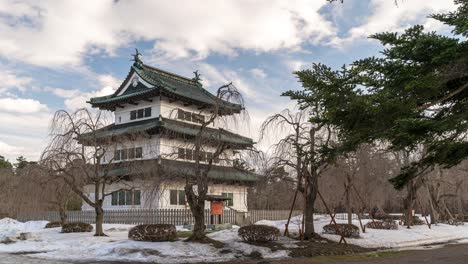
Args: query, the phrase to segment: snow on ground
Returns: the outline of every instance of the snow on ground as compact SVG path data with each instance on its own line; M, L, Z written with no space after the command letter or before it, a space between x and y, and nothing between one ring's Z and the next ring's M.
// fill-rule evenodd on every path
M211 238L225 243L226 247L218 249L210 245L185 242L181 240L173 242L137 242L128 239L128 231L133 225L104 224L104 228L108 237L94 237L92 233L80 233L64 234L60 233L60 228L44 229L46 221L34 221L22 223L12 219L0 219L0 241L4 238L16 236L23 232L32 232L32 238L26 241L19 241L9 244L0 244L0 253L36 252L32 256L39 258L87 261L133 261L171 263L204 262L224 261L245 258L254 251L261 253L264 258L288 258L288 250L280 250L273 252L268 248L246 244L237 235L238 227L209 234ZM385 230L367 229L365 233L361 233L361 239L347 239L348 243L374 248L378 247L403 248L419 246L434 243L444 243L455 240L468 242L468 226L453 226L440 224L433 225L431 230L425 225L414 227L410 229L400 226L398 230ZM314 223L316 230L320 233L324 225L329 223L329 217L316 215ZM287 220L277 221L271 221L263 220L255 223L276 226L282 231ZM288 229L293 233L299 230L301 222L301 217L294 217ZM279 241L286 248L297 247L296 241L282 236ZM338 235L322 235L332 240L339 241ZM184 231L183 226L177 226L178 231ZM359 226L359 222L355 221L355 225ZM365 224L370 220L364 220Z
M468 225L459 226L455 226L444 224L432 225L430 230L427 225L412 226L409 230L404 226L399 226L399 230L383 230L366 228L366 233L360 233L361 238L354 239L350 238L345 238L348 243L370 248L395 248L412 247L438 243L444 243L451 242L456 240L460 243L468 243ZM330 223L330 218L322 215L317 215L314 220L316 232L320 233L324 226ZM274 221L263 220L255 223L274 226L283 231L285 228L286 220ZM300 229L301 216L291 218L291 223L288 229L292 232L296 232ZM336 235L320 234L324 237L334 241L339 241L340 237ZM359 221L353 219L353 224L359 227ZM348 223L344 220L337 220L337 223ZM363 220L363 224L367 223L372 220Z
M35 221L23 223L10 218L3 218L5 219L0 219L0 242L8 238L9 237L14 237L24 232L34 232L40 230L42 230L48 222L49 221Z
M81 233L61 234L59 228L43 229L47 222L41 221L34 221L22 223L9 219L4 221L0 219L0 236L15 236L22 232L30 232L34 234L35 239L8 244L0 244L0 253L36 252L32 256L39 258L88 261L126 261L133 262L137 261L148 262L172 263L205 262L224 261L243 258L255 251L260 252L264 258L284 258L288 256L288 252L284 250L272 252L269 248L250 245L242 242L237 235L238 228L216 232L208 235L226 244L224 248L218 249L210 245L185 242L181 240L173 242L136 242L128 239L128 231L133 225L104 224L104 228L108 237L94 237L92 233ZM183 227L178 227L178 231L184 231Z

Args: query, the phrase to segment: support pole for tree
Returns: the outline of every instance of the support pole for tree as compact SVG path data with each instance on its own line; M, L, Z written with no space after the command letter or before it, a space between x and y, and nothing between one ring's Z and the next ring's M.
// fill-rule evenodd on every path
M431 229L431 225L427 218L427 216L425 212L424 213L424 217L427 225L429 229ZM421 212L422 214L423 212L422 206L421 204L419 200L420 199L416 199L416 201L418 204L420 208Z
M329 208L320 192L317 189L317 195L318 193L319 197L324 205L327 211L327 212L331 217L335 227L336 232L341 236L339 243L341 244L342 240L346 246L347 244L345 238L342 233L339 229L337 224Z
M365 227L362 223L361 217L360 216L360 212L357 212L357 216L361 227L363 233L365 233ZM354 211L353 209L352 212Z
M295 193L293 200L290 210L289 215L287 221L286 225L285 223L285 227L284 236L290 235L289 234L288 227L290 223L290 220L292 216L292 214L295 204L297 197L297 195L299 190L297 187Z
M307 204L308 188L307 180L305 177L304 184L304 201L303 214L301 226L300 239L302 241L304 240L305 226L305 217L307 208Z
M410 185L410 198L408 206L408 212L407 223L407 227L409 230L412 222L412 220L413 200L413 184L411 180Z

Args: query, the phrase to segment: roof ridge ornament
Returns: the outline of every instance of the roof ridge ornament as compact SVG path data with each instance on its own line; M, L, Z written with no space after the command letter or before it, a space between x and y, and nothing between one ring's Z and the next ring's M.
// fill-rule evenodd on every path
M135 54L131 54L132 57L133 55L133 61L136 62L134 63L138 65L142 64L142 62L140 58L141 55L142 57L142 54L137 50L139 49L135 48Z
M194 81L198 83L201 81L201 77L200 79L201 74L198 73L198 70L197 70L193 72L195 75L195 77L191 79Z

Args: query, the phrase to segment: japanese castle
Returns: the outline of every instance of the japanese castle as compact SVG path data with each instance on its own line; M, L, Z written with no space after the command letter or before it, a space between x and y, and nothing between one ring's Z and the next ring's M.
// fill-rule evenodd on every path
M95 108L113 112L114 123L97 131L94 136L107 147L104 162L115 164L110 172L112 176L123 180L106 187L106 193L114 192L104 202L104 209L156 208L169 209L187 208L184 189L185 177L177 174L183 168L185 173L191 173L195 170L193 141L199 132L201 123L210 116L216 104L221 116L234 115L239 114L242 109L241 105L219 100L202 86L198 73L195 71L195 78L184 77L144 64L136 52L134 61L126 78L114 93L106 96L91 98L88 102ZM257 180L257 175L236 168L232 162L240 150L252 147L254 143L251 139L221 128L216 122L204 129L204 133L220 135L219 139L229 146L218 159L213 159L213 153L216 149L214 144L207 143L202 147L200 163L213 160L208 176L210 182L209 195L230 198L226 202L229 207L238 211L247 211L247 188ZM94 196L94 186L88 185L84 188L92 199ZM92 209L87 204L83 203L83 210ZM79 143L87 145L86 139L82 138ZM159 172L163 170L166 177L160 177Z

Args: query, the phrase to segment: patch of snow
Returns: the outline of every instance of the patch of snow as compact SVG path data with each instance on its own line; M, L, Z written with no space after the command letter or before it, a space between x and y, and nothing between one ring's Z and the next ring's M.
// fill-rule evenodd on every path
M399 230L383 230L366 228L366 234L361 231L360 238L345 238L348 243L370 248L378 248L382 247L389 248L398 248L415 247L438 243L447 243L452 241L465 239L468 243L468 226L456 226L444 224L431 225L431 229L426 225L422 225L414 226L408 229L404 226L399 226ZM323 215L314 215L314 221L316 232L320 233L325 225L329 224L331 218ZM283 232L285 228L286 220L274 221L261 220L255 223L264 225L275 226ZM297 233L300 228L302 219L300 216L292 218L288 230L292 233ZM320 234L324 237L334 241L339 241L340 237L336 235ZM353 220L353 224L360 227L359 220ZM336 220L337 223L347 223L347 220ZM372 220L362 219L364 225Z
M134 225L105 224L104 227L107 237L94 237L92 233L70 233L66 234L60 233L60 228L44 229L46 222L35 222L23 223L10 219L0 222L0 235L11 232L14 228L15 232L32 231L37 239L33 240L20 241L10 244L0 244L0 253L31 252L38 252L32 257L61 260L98 261L118 261L141 262L176 263L203 262L218 262L245 258L254 251L260 252L264 258L286 258L289 252L282 250L273 252L268 248L246 244L237 236L238 228L211 233L209 236L226 244L224 248L219 249L207 244L191 243L180 240L173 242L143 242L128 240L128 231ZM184 227L179 227L178 231L183 231Z
M8 240L13 240L21 233L27 233L36 232L44 228L48 221L31 221L23 223L13 219L9 218L0 219L0 242Z
M205 262L219 262L237 259L246 259L248 255L254 252L260 252L264 258L284 258L288 257L289 250L279 250L273 252L270 248L244 243L238 235L238 227L209 234L210 238L223 242L226 246L220 249L207 244L190 243L180 240L173 242L136 242L128 239L128 231L134 225L105 224L104 229L108 237L94 237L92 233L72 233L66 234L60 233L60 228L45 229L46 221L34 221L22 223L12 219L0 219L0 239L6 237L17 236L21 233L29 232L34 239L22 241L18 240L11 244L0 244L0 253L31 252L37 252L33 257L62 260L95 261L116 261L143 262L174 263ZM365 233L361 233L361 239L346 239L349 243L371 248L380 247L397 248L418 247L429 244L458 240L468 242L468 225L462 226L439 225L433 225L431 230L425 225L417 226L407 229L401 226L398 230L387 230L367 229ZM330 218L322 215L315 217L314 221L317 232L321 231L324 225L329 224ZM298 232L302 219L300 215L291 219L289 229L291 233ZM286 220L276 221L263 220L256 223L274 226L284 231ZM296 241L286 237L280 237L278 242L286 248L292 248L297 247ZM332 240L338 241L339 237L335 235L322 235ZM185 231L184 227L178 226L178 231ZM352 221L355 225L359 226L359 221ZM364 225L370 220L363 220ZM338 220L339 224L346 222Z

